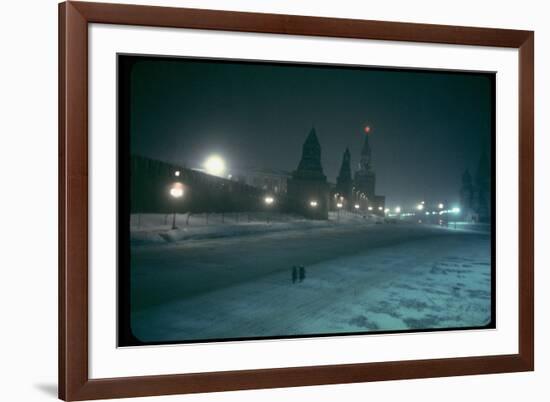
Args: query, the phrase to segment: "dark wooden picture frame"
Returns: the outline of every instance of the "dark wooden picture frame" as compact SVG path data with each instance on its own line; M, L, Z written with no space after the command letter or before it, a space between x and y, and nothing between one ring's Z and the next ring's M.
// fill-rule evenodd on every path
M371 21L161 7L73 2L66 2L59 5L59 398L66 400L80 400L298 386L525 371L534 369L534 68L534 32L526 31ZM88 99L88 27L89 23L96 23L300 35L499 47L519 49L519 264L519 354L506 355L300 367L99 379L90 379L88 371Z

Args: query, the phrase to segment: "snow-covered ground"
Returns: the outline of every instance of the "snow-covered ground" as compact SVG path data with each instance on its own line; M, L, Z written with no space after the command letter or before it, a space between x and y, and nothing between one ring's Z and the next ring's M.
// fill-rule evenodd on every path
M233 235L144 243L132 247L131 289L132 329L135 336L144 342L156 342L354 332L482 326L490 322L491 290L490 238L488 233L407 223L376 225L362 219L350 219L346 221L310 222L305 226L290 218L285 230L259 230L253 235ZM292 282L292 266L304 266L306 275L302 282ZM154 229L150 225L142 232L167 231L166 227ZM278 223L264 224L261 227L274 227Z

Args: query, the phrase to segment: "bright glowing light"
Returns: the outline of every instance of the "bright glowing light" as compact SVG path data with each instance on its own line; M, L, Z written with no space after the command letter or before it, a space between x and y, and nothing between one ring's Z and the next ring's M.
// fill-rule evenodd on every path
M423 203L417 205L417 209L421 211L422 209L423 211L424 207Z
M360 205L359 204L355 204L354 207L355 209L359 209L360 207Z
M433 210L432 215L436 215L437 213L438 212L434 211Z
M460 208L456 207L454 207L453 209L452 207L452 212L456 214L459 213L460 213Z
M274 203L274 198L269 196L267 196L266 198L265 196L264 202L268 205L270 205Z
M338 203L336 204L337 208L342 208L343 206L343 204L342 203Z
M401 212L401 208L400 207L396 207L395 210L396 213L400 213Z
M184 189L182 184L180 183L174 183L170 189L170 191L169 192L172 197L177 199L183 197L184 193Z
M220 156L216 155L210 155L206 160L204 164L204 166L207 172L208 173L212 175L219 176L223 174L226 168L225 163L225 162Z
M174 172L174 175L177 177L181 176L180 175L180 171L178 170Z
M370 205L368 208L369 211L372 211L373 209L372 205L371 207Z
M390 211L389 207L388 209L387 207L384 211L385 213L389 213Z
M438 206L439 209L443 209L444 208L444 204L443 203L439 203Z
M431 214L427 211L426 213L425 211L425 215L429 215Z
M364 130L366 134L369 134L371 130L371 127L367 125L368 126L365 126Z
M317 201L313 200L314 201L310 201L310 206L313 207L317 207L318 204Z
M382 205L381 207L380 205L378 208L379 211L382 211L383 209Z

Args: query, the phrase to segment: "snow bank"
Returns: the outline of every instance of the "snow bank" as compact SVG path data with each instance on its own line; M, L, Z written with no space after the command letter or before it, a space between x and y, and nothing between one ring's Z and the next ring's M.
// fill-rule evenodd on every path
M318 229L322 228L372 224L376 223L376 217L368 217L350 213L329 213L329 220L309 220L299 216L288 214L249 213L229 213L227 214L177 214L176 219L177 229L171 229L173 219L173 215L167 214L146 214L132 215L130 232L132 246L191 240L197 240L276 233L285 231Z

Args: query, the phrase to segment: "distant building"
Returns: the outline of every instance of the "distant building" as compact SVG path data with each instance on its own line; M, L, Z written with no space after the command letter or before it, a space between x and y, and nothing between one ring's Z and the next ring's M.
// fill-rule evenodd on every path
M474 182L468 170L465 171L462 177L462 182L460 192L462 215L464 219L482 222L490 222L492 214L491 189L491 171L489 158L485 146L481 153L476 172L475 180Z
M365 135L365 139L361 153L359 165L359 169L355 172L353 188L352 189L352 198L355 205L359 205L361 210L367 209L370 213L384 216L385 201L385 197L376 194L376 176L373 165L372 158L372 151L369 142L369 135Z
M314 128L312 128L302 148L302 155L297 169L292 173L292 177L288 181L288 187L287 192L290 209L312 219L328 219L329 199L329 186L321 164L321 147Z
M490 222L492 212L491 209L491 171L489 159L486 148L484 147L481 153L476 174L475 189L476 210L478 217L478 221L483 222Z
M348 210L352 208L351 202L352 200L352 196L353 182L351 170L351 156L348 148L344 152L339 173L334 191L334 196L335 204L342 204L342 208L346 209Z
M242 169L234 170L231 175L231 180L246 184L253 187L260 189L267 193L281 197L286 196L287 192L287 182L291 175L289 172L283 170L260 168L248 168L246 169Z
M467 220L476 220L476 214L474 206L474 189L471 176L467 168L462 175L462 182L460 192L460 203L463 217Z

